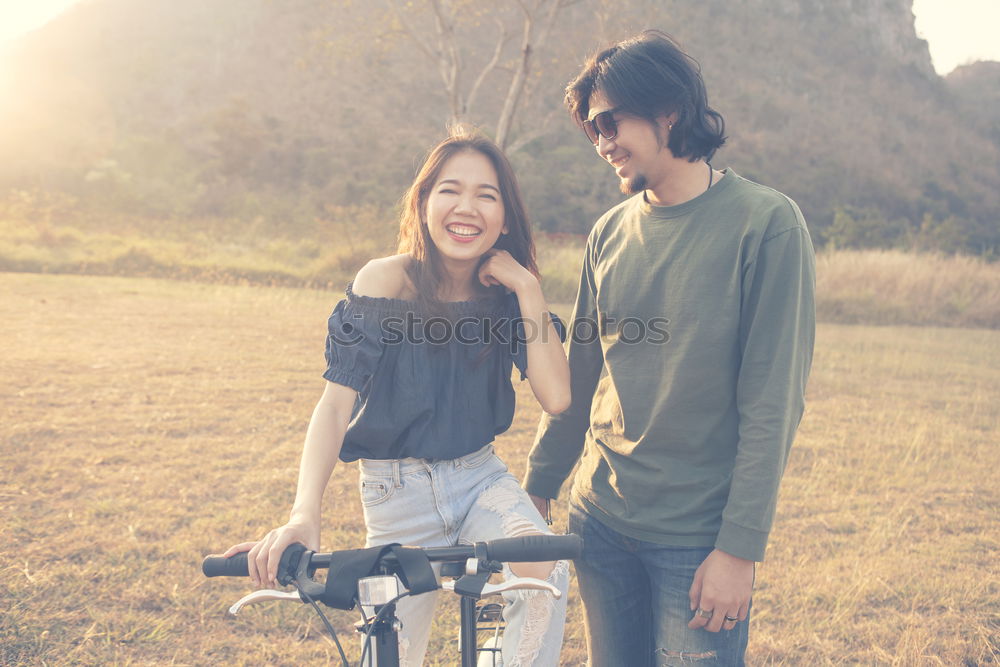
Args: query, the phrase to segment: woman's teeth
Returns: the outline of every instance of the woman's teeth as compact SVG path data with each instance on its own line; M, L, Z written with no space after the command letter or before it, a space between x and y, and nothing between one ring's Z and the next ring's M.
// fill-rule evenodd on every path
M475 227L463 225L448 225L446 228L449 232L458 236L472 237L480 234L481 233L479 229Z

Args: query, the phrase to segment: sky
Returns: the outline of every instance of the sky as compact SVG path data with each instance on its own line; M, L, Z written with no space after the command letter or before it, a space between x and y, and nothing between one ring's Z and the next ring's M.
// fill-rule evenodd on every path
M52 19L71 5L75 4L80 0L0 0L0 45L25 33L40 27Z
M913 0L917 34L928 41L931 55L936 71L944 76L957 66L975 60L1000 60L1000 40L997 29L1000 24L1000 0ZM25 33L40 27L79 0L0 0L0 45Z
M914 0L913 5L917 35L927 40L935 69L941 75L947 74L957 66L978 60L1000 60L1000 37L997 32L1000 27L1000 0Z

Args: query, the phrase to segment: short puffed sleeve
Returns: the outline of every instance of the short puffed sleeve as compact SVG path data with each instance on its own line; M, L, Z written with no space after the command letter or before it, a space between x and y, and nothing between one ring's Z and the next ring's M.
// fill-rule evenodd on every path
M549 335L547 328L545 332L532 331L532 327L525 327L524 320L519 316L515 315L511 320L511 351L514 364L520 372L520 377L522 381L527 378L527 350L526 343L530 341L532 336ZM556 314L549 312L549 317L561 342L566 342L566 328L564 323Z
M382 356L385 345L377 312L346 299L338 303L329 318L325 352L327 369L323 376L326 380L360 391L367 385L376 369Z

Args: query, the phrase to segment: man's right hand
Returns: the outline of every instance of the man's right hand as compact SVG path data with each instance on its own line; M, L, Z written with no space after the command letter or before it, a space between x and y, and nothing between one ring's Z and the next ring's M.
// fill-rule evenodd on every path
M317 524L291 522L270 531L258 542L246 542L231 546L222 556L230 557L238 553L249 551L247 563L249 576L254 586L262 588L278 586L276 579L277 571L282 554L289 545L301 543L311 550L319 550L319 529Z

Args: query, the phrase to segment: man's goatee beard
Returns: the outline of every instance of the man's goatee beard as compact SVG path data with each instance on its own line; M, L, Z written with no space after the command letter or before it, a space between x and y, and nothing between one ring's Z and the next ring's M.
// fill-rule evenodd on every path
M620 182L620 188L622 193L626 195L634 195L647 189L647 182L644 176L638 175L630 179L622 179Z

